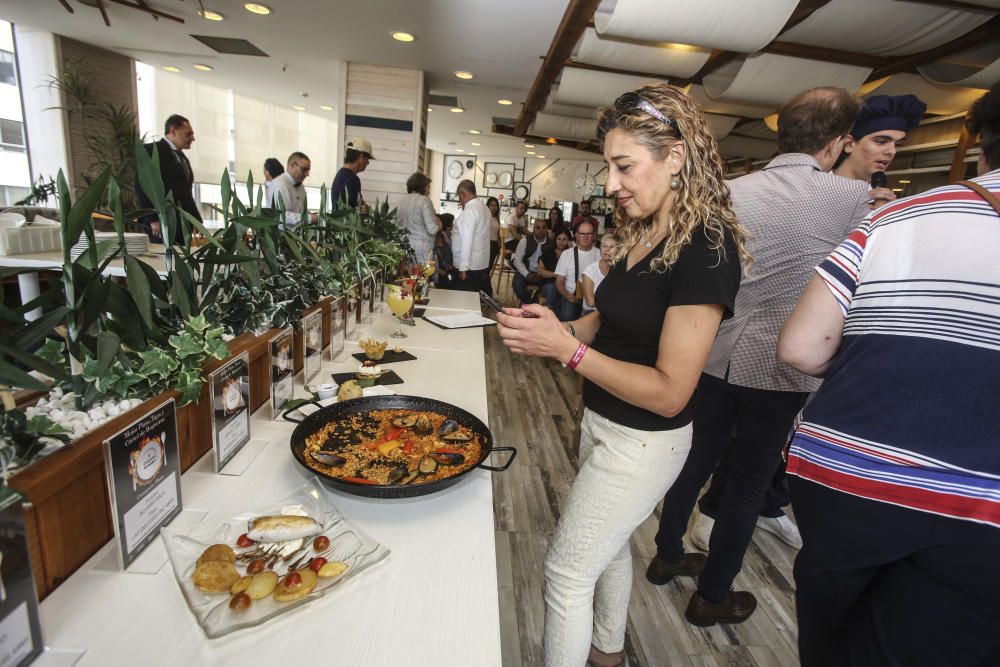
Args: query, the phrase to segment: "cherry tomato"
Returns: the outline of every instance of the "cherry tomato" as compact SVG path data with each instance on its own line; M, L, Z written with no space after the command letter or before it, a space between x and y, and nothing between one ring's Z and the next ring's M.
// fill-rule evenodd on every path
M315 557L310 561L309 565L309 569L317 573L319 572L320 568L328 562L326 558L320 557Z
M330 538L324 535L320 535L314 539L313 543L313 547L315 551L320 552L324 551L329 548L330 544Z
M236 542L237 546L245 548L252 546L256 543L248 537L246 533L240 535Z
M287 574L283 582L283 586L286 588L296 588L302 584L302 578L300 573L294 571Z
M251 598L244 592L240 592L232 597L229 604L230 608L234 610L243 610L247 609L251 606L252 602Z
M247 568L247 574L256 574L264 570L266 565L264 559L256 559L249 564Z

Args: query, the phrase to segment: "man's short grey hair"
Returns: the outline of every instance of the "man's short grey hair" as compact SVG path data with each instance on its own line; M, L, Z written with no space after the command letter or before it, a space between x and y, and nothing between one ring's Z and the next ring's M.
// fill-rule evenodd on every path
M473 196L477 196L476 186L475 186L474 182L468 179L463 179L465 180L460 181L457 187L457 192L461 192Z

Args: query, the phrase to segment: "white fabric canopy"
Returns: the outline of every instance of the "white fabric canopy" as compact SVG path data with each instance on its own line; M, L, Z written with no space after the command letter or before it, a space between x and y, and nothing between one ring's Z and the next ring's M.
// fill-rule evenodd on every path
M919 67L918 71L929 80L935 83L956 85L974 88L989 88L1000 79L1000 36L996 42L951 58L946 61Z
M989 12L956 10L930 4L889 0L832 0L801 23L781 35L781 41L884 56L898 56L922 52L950 42L982 24L993 16Z
M709 50L700 48L680 45L657 45L639 44L612 38L601 38L594 28L587 28L572 55L574 61L618 69L677 77L690 77L700 69L711 55Z
M703 78L703 86L710 97L762 105L780 105L803 90L817 86L838 86L852 91L862 85L872 70L868 68L766 53L759 53L730 63Z
M705 117L710 130L718 143L730 133L735 125L740 120L738 117L706 113Z
M529 132L533 135L543 136L583 141L589 141L596 138L596 118L587 119L569 116L556 115L545 113L538 113Z
M754 118L762 118L775 110L775 105L756 105L738 102L731 102L727 100L717 100L708 96L703 86L699 85L691 85L688 91L689 96L697 102L706 113L726 114Z
M590 106L577 106L558 104L553 101L557 93L558 86L554 86L551 91L543 111L547 113L566 116L571 116L579 118L596 118L598 108Z
M749 53L757 51L776 37L798 4L798 0L631 0L603 0L594 16L595 25L600 34L654 42L670 42Z
M936 84L918 75L906 73L902 73L871 82L858 91L864 98L873 95L896 95L913 94L926 103L928 113L948 115L965 111L986 92L982 89Z
M553 96L553 103L580 106L593 107L610 105L623 93L634 90L652 80L641 77L609 73L570 67L565 67L562 73L560 83Z

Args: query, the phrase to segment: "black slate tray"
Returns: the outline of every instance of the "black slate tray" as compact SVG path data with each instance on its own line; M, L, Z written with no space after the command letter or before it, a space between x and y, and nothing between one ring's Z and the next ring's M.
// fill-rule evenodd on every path
M401 384L405 381L397 374L391 370L386 372L375 381L374 385L388 385ZM347 381L357 379L356 372L345 372L341 373L335 373L331 374L334 381L339 385Z

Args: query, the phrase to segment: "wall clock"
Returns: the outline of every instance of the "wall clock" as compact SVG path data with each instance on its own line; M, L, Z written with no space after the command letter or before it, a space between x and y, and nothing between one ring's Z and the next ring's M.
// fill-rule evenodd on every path
M590 197L596 188L596 178L587 171L586 171L577 175L574 185L577 196L582 199Z
M456 179L460 177L464 171L461 162L457 160L454 160L449 163L447 174L452 178Z

